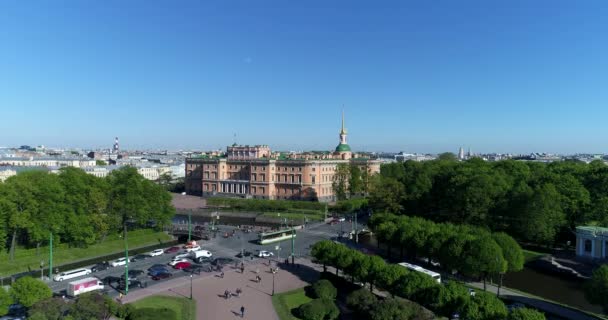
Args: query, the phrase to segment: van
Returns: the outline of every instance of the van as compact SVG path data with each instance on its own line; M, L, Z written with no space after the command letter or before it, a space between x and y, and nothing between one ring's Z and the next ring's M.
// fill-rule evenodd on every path
M62 272L56 275L53 279L55 281L61 281L74 278L91 274L92 271L89 269L84 268L80 269L77 269L69 271Z

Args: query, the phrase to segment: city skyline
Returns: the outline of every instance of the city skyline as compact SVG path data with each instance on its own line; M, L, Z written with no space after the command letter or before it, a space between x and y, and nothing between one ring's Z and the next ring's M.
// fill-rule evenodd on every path
M460 146L482 153L604 153L608 149L604 141L608 131L602 120L608 117L604 104L608 94L603 88L608 81L608 45L598 40L608 31L607 8L598 1L573 4L565 1L513 2L503 4L474 1L454 3L413 3L391 2L381 7L353 1L292 3L270 1L261 4L248 2L205 4L191 2L179 5L113 2L78 4L60 8L50 3L7 2L0 4L0 11L6 14L0 25L6 32L0 35L0 70L4 71L0 84L0 108L5 121L0 130L0 145L10 147L24 144L88 148L111 148L113 137L120 137L122 149L223 149L236 140L242 144L268 144L276 150L332 150L339 132L339 114L344 107L353 150L419 153L457 152Z

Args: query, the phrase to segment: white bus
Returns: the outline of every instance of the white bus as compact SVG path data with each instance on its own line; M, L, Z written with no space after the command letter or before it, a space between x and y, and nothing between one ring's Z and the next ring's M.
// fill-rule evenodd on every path
M441 283L441 276L439 273L428 270L416 265L411 264L404 262L397 264L411 270L417 271L427 275L433 278L437 283Z

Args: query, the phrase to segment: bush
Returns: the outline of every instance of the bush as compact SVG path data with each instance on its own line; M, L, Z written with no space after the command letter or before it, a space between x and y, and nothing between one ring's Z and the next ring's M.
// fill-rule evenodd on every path
M52 296L52 292L50 288L45 283L40 280L27 276L18 279L12 286L10 291L14 299L15 300L26 307L30 307L39 301L53 297Z
M526 308L515 308L509 315L508 320L545 320L546 318L544 314L538 311L532 309Z
M177 320L177 316L176 312L170 309L166 308L140 308L142 309L137 309L132 312L127 318L127 320Z
M347 296L346 301L347 306L356 313L356 315L363 318L367 318L372 308L378 301L377 297L367 289L362 288L353 292Z
M421 306L404 300L388 298L374 305L370 313L370 320L408 320L413 319L420 320L433 319L433 315L425 312Z
M464 318L471 320L495 320L506 319L508 312L503 302L498 298L495 295L484 292L477 292L464 307L464 311L463 314Z
M316 282L312 285L312 290L313 298L318 298L323 299L334 300L337 296L337 290L330 281L323 279Z
M339 314L339 310L333 301L328 299L316 299L302 305L298 308L297 315L304 320L333 320L338 318Z

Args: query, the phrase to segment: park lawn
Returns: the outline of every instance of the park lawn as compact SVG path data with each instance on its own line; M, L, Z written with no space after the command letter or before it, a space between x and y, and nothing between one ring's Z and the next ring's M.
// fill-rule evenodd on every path
M528 250L523 250L525 261L526 262L528 262L541 258L541 257L546 255L547 254Z
M54 266L74 262L80 260L111 254L124 251L124 240L117 234L108 236L103 243L95 244L85 248L71 248L64 244L55 245L53 252L53 262ZM3 250L0 254L0 277L9 276L16 273L34 270L39 270L41 261L44 261L44 265L48 268L49 258L49 246L40 247L40 254L36 256L36 248L26 249L18 247L15 251L15 260L10 261L8 252ZM129 231L128 237L129 247L134 248L157 244L161 241L163 242L170 241L172 237L165 233L147 229Z
M187 298L166 296L160 295L155 296L150 296L137 301L131 304L137 309L146 308L159 308L161 307L170 309L174 311L177 315L176 320L196 320L196 304L194 301ZM170 319L162 319L165 320L172 320Z
M295 290L279 294L274 295L272 298L273 305L278 316L280 320L295 320L300 319L292 315L292 310L297 308L301 305L313 300L305 294L305 288L301 288Z

